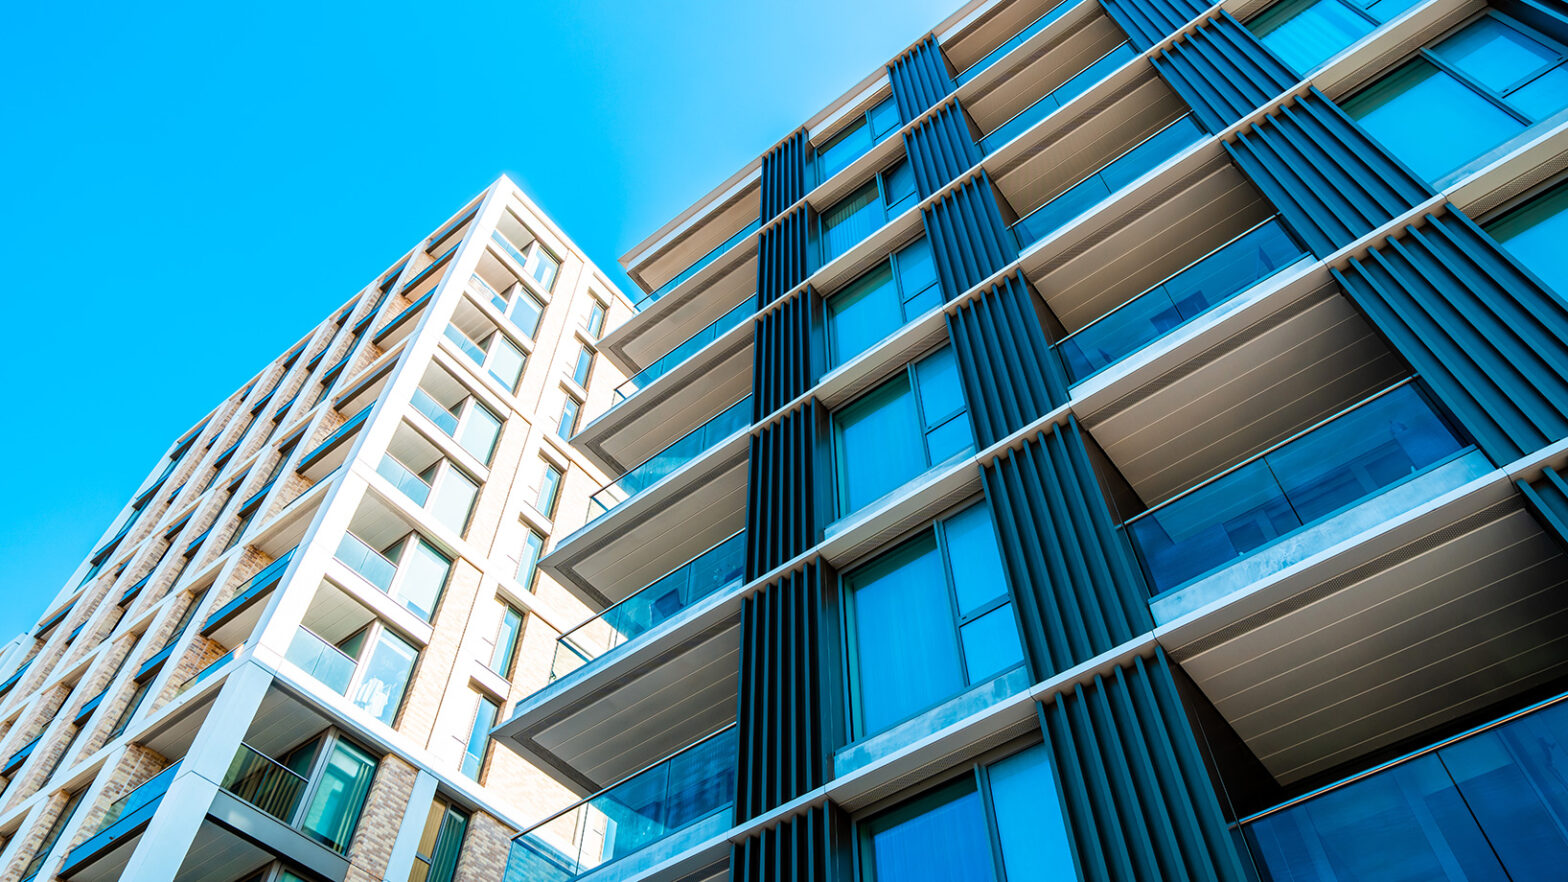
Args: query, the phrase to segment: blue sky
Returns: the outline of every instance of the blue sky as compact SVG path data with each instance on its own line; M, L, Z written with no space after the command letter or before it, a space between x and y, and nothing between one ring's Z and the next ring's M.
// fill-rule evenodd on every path
M0 497L0 641L31 625L170 441L496 176L508 172L616 280L618 256L950 14L960 0L797 0L788 4L721 0L572 0L555 3L18 4L0 34L5 130L0 156L7 180L0 202L0 254L8 271L10 321L0 359L0 443L11 466Z

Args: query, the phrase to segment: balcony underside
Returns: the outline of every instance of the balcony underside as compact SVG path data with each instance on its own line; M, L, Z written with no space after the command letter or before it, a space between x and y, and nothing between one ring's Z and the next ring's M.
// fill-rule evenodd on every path
M1435 506L1398 518L1352 547L1252 588L1223 608L1163 630L1161 639L1267 770L1283 785L1321 775L1568 674L1568 556L1527 510L1505 476L1495 472Z

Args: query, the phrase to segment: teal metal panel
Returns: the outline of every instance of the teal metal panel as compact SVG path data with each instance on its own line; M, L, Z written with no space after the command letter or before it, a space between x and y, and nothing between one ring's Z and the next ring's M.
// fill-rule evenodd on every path
M1127 34L1131 43L1141 51L1147 50L1205 11L1209 5L1201 0L1101 0L1102 5L1110 16Z
M1087 882L1165 882L1169 880L1209 880L1235 882L1251 879L1229 830L1190 723L1182 707L1168 659L1161 649L1151 661L1139 658L1049 701L1040 708L1041 725L1052 756L1065 817L1081 878Z
M1312 252L1324 258L1432 196L1430 187L1390 156L1315 87L1308 94L1293 99L1245 129L1225 145L1235 161L1264 194Z
M928 197L978 163L984 157L975 139L974 128L959 103L955 99L903 133L907 156L922 198Z
M1195 116L1210 131L1217 134L1284 92L1298 81L1297 76L1253 35L1227 12L1222 12L1153 56L1152 61L1157 71L1192 108Z
M800 396L813 386L819 372L821 347L817 342L821 327L812 318L814 292L809 289L754 319L753 420L761 420Z
M1046 679L1153 629L1145 588L1124 533L1113 521L1075 417L1066 424L1038 434L1021 449L1009 450L982 470L983 487L997 527L1003 557L1035 679Z
M1045 336L1035 296L1019 273L1014 272L947 316L948 328L963 381L970 416L980 447L989 446L1069 400L1065 370Z
M731 882L782 882L787 879L802 882L847 882L852 879L851 866L852 852L848 817L835 803L829 802L811 808L803 814L792 816L733 845L731 849Z
M902 120L907 123L938 103L955 88L951 72L945 56L933 35L928 34L924 39L902 54L887 66L893 92Z
M827 783L830 765L823 709L826 702L820 652L824 629L823 566L815 562L772 583L742 602L737 724L738 747L737 822L756 817Z
M922 210L922 222L933 252L945 297L952 300L1016 259L1018 252L1016 239L1002 218L995 191L986 172L981 171Z
M1426 214L1419 225L1410 225L1334 274L1347 293L1497 466L1503 465L1568 436L1568 309L1461 212L1448 205L1442 214Z
M816 460L823 417L821 405L814 400L802 404L775 423L765 426L751 438L747 506L747 581L755 579L804 552L814 544L818 533L815 477Z
M1536 516L1548 530L1554 534L1564 545L1568 545L1568 481L1554 468L1546 467L1541 476L1532 482L1520 480L1516 484Z
M810 223L809 206L801 205L778 220L774 225L763 228L759 235L759 250L757 296L759 309L766 306L802 282L811 273L808 249Z
M761 200L760 221L766 224L805 196L810 187L807 170L811 167L811 148L805 128L801 128L765 154L762 159L760 192Z

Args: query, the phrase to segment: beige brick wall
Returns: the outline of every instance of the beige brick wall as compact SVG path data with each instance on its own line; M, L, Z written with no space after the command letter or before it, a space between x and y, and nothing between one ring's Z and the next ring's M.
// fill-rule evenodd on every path
M502 879L510 846L510 839L517 832L485 812L474 812L470 819L461 850L454 878L455 882L498 882Z
M473 614L481 582L481 572L465 560L455 562L440 604L431 641L422 651L407 695L398 728L421 745L429 746L436 730L435 725L450 691L454 701L462 691L462 681L451 683L459 661L459 653L466 623Z
M365 807L347 853L351 864L345 882L380 882L384 878L395 842L417 778L417 770L397 757L389 755L381 759L367 795Z
M20 831L21 843L11 864L0 875L0 882L16 882L37 851L40 844L54 822L60 815L68 800L68 794L63 791L50 797L42 811L32 826L24 831Z
M225 654L228 649L216 641L198 635L178 659L170 675L166 678L158 695L147 702L148 709L155 710L174 700L181 686L189 679Z
M109 807L120 798L155 776L170 765L171 761L160 753L138 745L129 745L114 769L104 780L104 787L89 809L85 806L77 811L83 812L83 822L69 844L74 847L89 838L98 827Z

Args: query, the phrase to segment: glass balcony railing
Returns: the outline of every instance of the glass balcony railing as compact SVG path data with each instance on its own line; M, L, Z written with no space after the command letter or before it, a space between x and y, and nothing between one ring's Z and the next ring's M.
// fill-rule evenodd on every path
M550 677L552 681L638 637L706 597L740 584L744 577L745 534L743 530L733 535L591 619L570 630L557 639Z
M307 779L263 753L242 742L224 777L222 785L224 789L266 813L286 823L291 823L307 784Z
M1276 217L1250 229L1064 339L1058 346L1071 381L1078 382L1138 350L1209 309L1237 295L1303 258L1306 252Z
M731 827L735 794L736 729L732 725L524 831L513 839L503 882L567 882L595 869L645 849L663 840L684 832L679 844L689 844L721 833Z
M1408 380L1359 403L1128 521L1126 527L1154 594L1172 590L1385 491L1466 448Z
M968 67L954 78L956 85L962 85L971 80L990 67L1003 57L1060 18L1083 0L1064 0L1022 28L1017 34Z
M1088 90L1110 74L1138 56L1138 52L1128 43L1122 43L1050 92L1003 123L981 139L983 153L990 154L1054 112L1073 98ZM1079 0L1070 0L1062 6L1073 6Z
M444 336L477 365L483 365L486 355L485 350L455 326L448 324L444 330Z
M351 533L345 533L335 554L336 559L350 568L383 591L389 591L397 570L396 564Z
M520 250L516 248L510 240L498 230L491 232L491 239L504 250L509 255L513 258L520 267L527 267L527 258Z
M202 682L223 668L243 648L243 644L230 650L182 682L176 690L175 698L194 688Z
M617 403L650 384L756 313L755 294L745 300L668 353L620 385L615 391Z
M1074 220L1147 173L1207 136L1195 120L1188 114L1178 119L1016 222L1012 228L1020 248L1026 248Z
M459 422L458 418L439 403L422 389L416 387L412 396L412 404L417 411L432 421L439 428L449 436L455 436L458 430Z
M423 507L428 499L432 488L428 483L389 455L384 455L376 469L377 473L384 477L419 507Z
M1333 882L1337 880L1541 880L1562 878L1568 853L1568 701L1563 694L1243 820L1240 825L1254 858L1265 867L1267 878L1297 882Z
M305 468L319 460L335 445L351 433L355 431L363 424L370 414L371 408L366 406L358 413L348 419L324 440L301 459L299 468Z
M330 643L302 626L296 633L285 653L287 659L317 680L342 695L347 694L356 666L355 660Z
M634 308L640 311L668 294L685 281L707 266L735 245L760 229L761 223L760 219L753 221L695 261L679 274L654 291L646 295L635 304Z
M237 589L233 598L213 613L205 622L203 628L204 632L250 602L255 597L275 587L297 548L290 549L247 580Z
M747 395L701 426L678 439L646 461L630 470L618 480L602 488L591 497L589 515L590 520L606 513L674 472L720 442L752 424L751 397Z
M109 805L94 834L79 844L68 853L61 866L61 875L65 876L86 858L95 855L147 821L156 811L179 769L180 763L176 762Z

